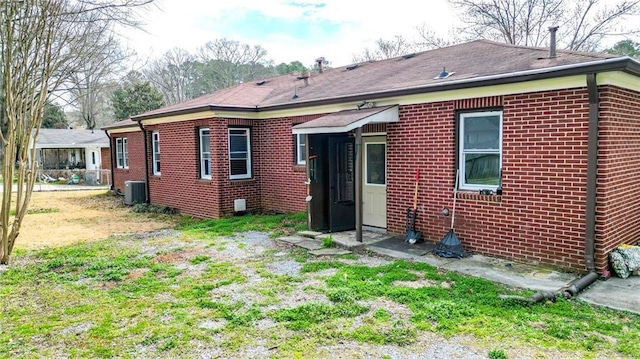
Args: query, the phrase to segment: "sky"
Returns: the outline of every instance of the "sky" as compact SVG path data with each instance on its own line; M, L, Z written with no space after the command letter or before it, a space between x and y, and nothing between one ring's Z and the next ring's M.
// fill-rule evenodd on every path
M401 35L410 40L418 37L417 27L425 24L445 37L456 19L446 0L384 0L380 1L354 0L158 0L156 6L142 15L145 31L126 32L124 44L137 52L140 57L156 58L172 48L179 47L193 53L207 42L221 38L225 38L247 44L261 46L268 51L267 58L272 59L275 64L299 61L308 66L314 64L315 59L322 56L334 66L351 65L354 56L363 52L367 48L374 49L376 39L391 39L396 35Z

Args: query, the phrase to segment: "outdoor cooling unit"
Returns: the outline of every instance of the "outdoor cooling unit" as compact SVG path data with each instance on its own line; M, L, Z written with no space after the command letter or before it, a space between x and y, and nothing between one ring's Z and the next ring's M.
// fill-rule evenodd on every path
M146 181L139 181L131 180L129 181L125 181L125 188L124 205L132 205L136 203L146 203Z

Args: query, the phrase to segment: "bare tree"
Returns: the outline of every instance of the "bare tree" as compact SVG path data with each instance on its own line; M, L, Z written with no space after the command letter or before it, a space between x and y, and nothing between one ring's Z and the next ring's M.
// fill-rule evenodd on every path
M437 34L435 30L427 24L424 23L416 27L417 32L419 37L415 44L416 48L420 51L431 49L440 48L450 46L459 43L464 42L464 40L460 38L459 33L453 30L450 30L446 37L441 36Z
M70 104L77 109L86 129L93 129L101 125L107 124L112 117L109 108L109 100L110 94L117 85L118 75L124 72L124 63L131 53L125 53L121 48L118 41L114 36L112 32L104 31L103 26L108 24L88 23L96 29L92 34L95 38L91 39L94 49L84 61L78 65L65 82L66 94Z
M91 0L5 0L0 3L0 53L2 82L0 96L2 103L0 119L2 130L0 137L4 150L2 173L3 181L2 185L3 193L0 215L0 264L8 264L23 219L29 203L37 171L37 163L28 159L35 158L35 145L43 116L43 109L49 93L58 89L77 65L82 63L91 49L91 44L87 41L92 30L90 24L94 22L120 22L131 25L136 17L134 10L153 0L114 0L98 2ZM15 177L18 191L12 196L12 183Z
M369 61L373 61L392 58L404 55L416 51L417 47L416 44L409 41L400 35L395 35L394 39L390 40L386 40L381 38L375 41L376 47L373 49L367 48L359 55L355 55L352 60L355 63Z
M200 72L200 84L209 84L209 86L202 88L201 92L206 93L232 86L236 84L244 82L274 74L274 67L272 62L266 58L268 52L264 48L258 45L253 46L224 38L209 42L199 49L198 54L199 61L203 67Z
M559 46L571 50L594 50L605 36L637 33L638 27L627 29L621 25L623 18L640 14L640 0L613 1L589 0L577 0L569 2L562 0L449 0L450 4L461 11L465 27L457 30L466 35L466 39L486 38L517 45L534 46L544 46L548 37L548 27L560 25L560 30L558 36Z
M166 104L169 105L185 101L196 96L193 90L193 84L195 76L195 58L184 49L174 48L165 53L162 57L150 63L148 67L143 72L146 78L159 89L163 96Z

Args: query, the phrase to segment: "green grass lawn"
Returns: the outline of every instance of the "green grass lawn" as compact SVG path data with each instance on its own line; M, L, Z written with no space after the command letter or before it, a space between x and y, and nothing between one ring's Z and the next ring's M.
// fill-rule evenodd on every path
M321 357L325 347L345 342L373 345L411 346L426 331L443 337L470 336L483 346L491 359L505 357L509 349L517 353L520 347L542 353L551 350L589 358L614 356L640 358L640 317L562 299L555 302L532 304L498 299L499 293L528 295L485 280L442 271L423 263L377 259L369 265L366 256L352 254L331 259L312 257L304 250L270 244L270 248L242 257L243 250L251 254L258 244L233 238L234 233L250 231L290 233L304 225L304 215L290 215L234 217L222 220L185 220L174 235L153 237L120 236L99 241L34 252L17 251L12 267L0 273L0 357L199 357L196 353L203 348L213 348L212 356L243 357L250 348L264 348L267 357ZM296 273L277 272L280 267L296 264ZM300 303L285 304L297 296L313 298ZM404 311L404 316L391 308L396 306Z

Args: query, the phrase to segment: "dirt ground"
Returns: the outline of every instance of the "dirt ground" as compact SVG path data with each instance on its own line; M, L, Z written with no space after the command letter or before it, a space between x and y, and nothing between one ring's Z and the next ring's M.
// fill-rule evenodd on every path
M139 215L131 211L131 207L124 205L122 197L110 195L101 190L83 191L34 192L29 206L30 213L25 216L15 248L31 250L52 246L59 246L84 241L103 239L115 234L141 233L160 229L173 227L174 223L158 218L150 218L146 215Z

